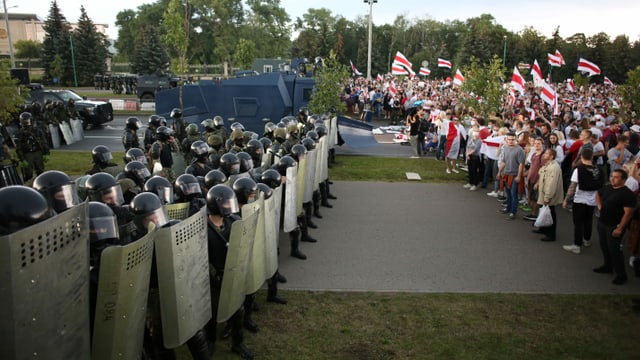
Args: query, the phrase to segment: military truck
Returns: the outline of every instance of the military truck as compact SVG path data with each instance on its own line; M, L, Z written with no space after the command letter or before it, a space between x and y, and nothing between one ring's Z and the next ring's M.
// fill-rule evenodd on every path
M153 102L156 98L156 94L160 91L177 87L181 79L179 77L171 76L147 75L139 75L137 79L137 85L136 92L139 99L143 102Z

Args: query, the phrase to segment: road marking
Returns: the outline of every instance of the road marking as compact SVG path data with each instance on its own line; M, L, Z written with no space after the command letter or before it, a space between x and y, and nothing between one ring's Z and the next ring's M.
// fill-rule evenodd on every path
M122 137L118 136L85 136L87 135L83 136L87 139L119 139Z

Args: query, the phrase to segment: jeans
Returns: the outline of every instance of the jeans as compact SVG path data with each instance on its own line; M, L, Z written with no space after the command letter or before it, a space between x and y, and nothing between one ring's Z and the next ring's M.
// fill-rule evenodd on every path
M597 229L599 237L600 247L603 254L604 261L604 265L612 269L618 277L626 278L626 273L624 261L624 256L622 250L622 240L624 236L624 230L619 237L613 237L612 232L617 226L609 226L599 222L597 224Z
M439 140L438 147L436 153L436 158L437 160L444 159L445 157L446 140L446 135L440 135Z
M426 154L425 143L425 134L422 132L418 132L417 139L417 155L421 156Z
M488 186L489 181L492 177L495 160L488 158L485 159L486 163L484 167L484 169L482 181L482 186L483 188Z
M581 246L583 245L583 240L591 240L592 231L593 213L595 208L596 207L581 203L573 203L572 212L573 221L574 227L574 245Z
M515 179L515 175L510 187L508 181L505 184L505 189L507 201L507 213L515 215L517 211L518 207L518 183Z

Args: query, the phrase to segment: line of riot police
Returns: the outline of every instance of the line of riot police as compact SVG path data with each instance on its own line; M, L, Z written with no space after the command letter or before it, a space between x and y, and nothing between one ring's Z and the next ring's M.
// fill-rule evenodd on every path
M111 90L115 94L134 94L136 93L138 77L137 75L129 74L116 74L110 75L96 74L94 77L94 90Z
M7 261L0 262L0 309L3 338L0 345L14 359L37 356L46 358L85 359L120 358L175 359L174 348L186 343L194 359L209 359L216 339L231 337L231 350L244 358L253 358L253 353L243 342L243 330L259 332L251 314L256 307L255 293L267 282L267 301L279 304L288 302L277 293L277 283L287 281L278 271L278 242L280 230L288 233L293 258L307 259L299 248L300 241L316 242L307 229L317 227L311 217L321 218L319 206L331 207L328 176L329 148L336 142L329 138L336 121L318 116L305 117L301 121L289 116L277 124L266 124L264 138L244 131L240 124L234 124L228 140L221 117L203 121L205 131L199 139L188 128L179 146L174 131L155 117L150 117L149 124L158 121L153 142L144 137L145 150L131 146L126 152L123 166L116 164L108 147L98 146L92 150L93 168L73 182L66 174L53 170L44 172L34 179L33 187L11 186L0 189L0 257ZM161 158L164 145L168 145L172 158L181 156L189 142L190 160L182 159L189 166L172 172L181 174L171 181ZM218 323L228 324L218 334Z

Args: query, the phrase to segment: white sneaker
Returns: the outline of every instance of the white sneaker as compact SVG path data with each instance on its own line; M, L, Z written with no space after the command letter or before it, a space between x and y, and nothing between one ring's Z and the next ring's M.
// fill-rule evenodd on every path
M496 191L492 191L488 193L487 192L487 196L494 197L495 199L498 195L498 193Z
M472 185L468 183L463 186L465 188L471 188L472 186Z
M519 201L519 204L523 205L527 205L528 203L527 199L523 199Z
M575 254L580 254L581 252L581 251L580 247L572 244L573 245L564 245L562 246L564 250L571 252Z
M452 167L451 171L457 174L460 172L457 170L458 169L453 168Z
M477 190L477 186L473 185L475 186L472 186L468 189L471 191L476 191Z
M587 240L583 240L583 246L586 247L590 247L591 245L591 241Z

